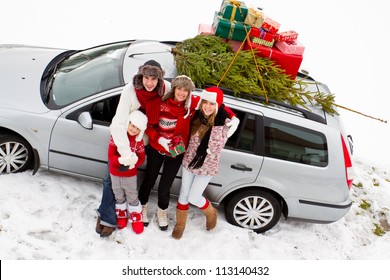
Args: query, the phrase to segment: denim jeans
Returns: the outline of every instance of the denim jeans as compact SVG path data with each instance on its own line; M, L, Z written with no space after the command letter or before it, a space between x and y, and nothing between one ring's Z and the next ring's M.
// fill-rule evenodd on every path
M99 216L100 216L101 222L102 225L112 227L116 227L116 208L115 210L116 203L114 194L112 188L112 184L110 174L108 169L107 168L107 172L103 180L103 192L102 196L101 203L97 211Z

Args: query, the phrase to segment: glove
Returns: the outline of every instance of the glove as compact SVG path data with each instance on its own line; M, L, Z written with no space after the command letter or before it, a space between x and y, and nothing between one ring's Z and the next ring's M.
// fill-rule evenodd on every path
M233 135L236 130L237 129L240 122L240 121L237 117L233 116L235 117L232 117L231 121L227 123L226 122L226 126L230 127L227 133L227 136L228 138Z
M169 144L171 141L171 139L167 139L163 137L160 137L158 141L159 144L168 152L169 152Z
M134 166L138 160L138 156L134 153L133 153L128 156L124 157L119 157L118 160L121 165L124 165L129 167L131 166L135 167Z

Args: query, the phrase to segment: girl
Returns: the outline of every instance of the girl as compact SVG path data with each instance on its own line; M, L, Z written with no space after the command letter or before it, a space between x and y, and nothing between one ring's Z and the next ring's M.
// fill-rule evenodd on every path
M202 91L200 95L200 100L196 109L198 110L195 114L191 122L191 136L182 163L182 183L176 213L176 225L171 235L176 239L181 239L185 227L190 203L198 207L206 216L206 229L209 230L215 228L217 220L217 211L207 199L203 196L203 192L214 175L218 174L219 163L221 152L228 138L228 132L229 128L226 124L230 121L223 102L223 91L216 87L212 87Z

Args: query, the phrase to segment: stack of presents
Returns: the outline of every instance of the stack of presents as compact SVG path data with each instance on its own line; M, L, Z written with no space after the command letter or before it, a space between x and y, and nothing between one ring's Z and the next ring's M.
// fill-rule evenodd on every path
M230 43L234 51L238 51L243 43L243 50L248 50L253 49L257 55L268 58L273 61L293 79L295 79L303 59L303 53L305 48L297 39L299 34L292 30L284 31L280 31L280 23L269 16L265 15L263 11L257 8L251 8L246 6L245 2L232 0L223 0L219 11L215 12L212 25L206 24L199 24L198 34L215 35L223 38Z

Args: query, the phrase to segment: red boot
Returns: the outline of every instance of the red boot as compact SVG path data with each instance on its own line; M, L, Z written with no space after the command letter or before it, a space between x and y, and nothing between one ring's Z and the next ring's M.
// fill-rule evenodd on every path
M143 232L144 230L144 224L142 218L142 212L131 212L130 215L129 219L131 223L133 231L137 234L139 234Z
M126 227L127 225L128 218L127 207L126 202L121 204L116 204L116 209L117 225L118 229L122 229Z
M136 234L139 234L143 232L144 230L144 226L142 214L142 206L140 202L138 202L138 205L134 206L129 204L127 210L128 208L129 218L129 222L131 223L133 230Z

